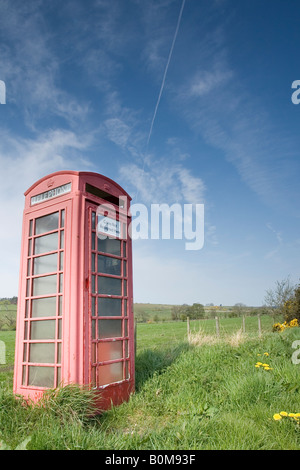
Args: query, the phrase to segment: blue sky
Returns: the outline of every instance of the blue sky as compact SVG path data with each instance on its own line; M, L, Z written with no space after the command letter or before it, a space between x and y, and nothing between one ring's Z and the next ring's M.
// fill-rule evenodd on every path
M21 225L25 191L34 181L52 172L65 169L99 172L115 180L131 194L134 203L205 204L204 248L197 251L186 251L184 240L134 240L134 301L180 304L197 302L230 305L240 302L250 305L262 305L266 289L272 288L276 281L289 277L296 284L299 278L300 221L299 217L300 133L300 106L292 103L292 82L300 79L299 43L300 6L298 0L112 0L20 1L0 0L0 79L6 84L6 105L0 105L0 247L0 297L17 295Z

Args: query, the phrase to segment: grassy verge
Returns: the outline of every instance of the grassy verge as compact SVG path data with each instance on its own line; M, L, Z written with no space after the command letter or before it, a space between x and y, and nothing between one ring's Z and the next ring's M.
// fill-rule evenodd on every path
M63 388L56 397L51 394L41 407L25 406L12 396L10 383L3 381L0 390L0 439L3 447L14 448L19 445L31 449L166 449L170 450L185 449L283 449L287 450L300 449L300 427L296 419L273 420L273 415L282 411L300 413L300 364L293 364L291 359L293 353L292 342L300 339L300 328L295 328L279 333L265 333L261 340L253 333L237 346L226 341L198 346L189 345L184 339L186 335L186 326L175 334L174 327L179 329L180 323L170 329L166 324L154 334L154 325L139 325L148 329L144 331L138 327L138 351L136 363L137 389L130 401L97 417L90 418L92 394L74 387ZM270 364L270 371L254 367L258 360ZM170 338L177 339L172 344ZM207 333L211 333L208 324Z

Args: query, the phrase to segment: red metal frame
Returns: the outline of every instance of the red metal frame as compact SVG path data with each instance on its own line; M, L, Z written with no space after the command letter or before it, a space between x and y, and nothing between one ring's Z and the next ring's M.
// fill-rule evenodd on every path
M65 171L51 174L35 183L25 194L20 273L15 359L14 392L37 401L41 397L45 389L73 383L90 386L99 390L99 406L104 409L128 399L134 388L135 379L134 368L134 335L132 271L132 250L131 239L127 236L130 219L127 213L131 198L118 184L103 176L94 173ZM100 204L102 213L120 221L126 236L122 239L104 244L98 240L96 233L96 214ZM114 280L122 286L122 292L108 291L98 292L106 282L113 288ZM103 245L108 248L110 244L120 245L120 253L103 252ZM116 207L116 201L120 196L127 201L123 208ZM38 233L34 230L47 222L51 224L42 233ZM117 332L108 329L116 330L120 321L121 330ZM63 234L64 246L60 243ZM43 243L45 248L38 252Z

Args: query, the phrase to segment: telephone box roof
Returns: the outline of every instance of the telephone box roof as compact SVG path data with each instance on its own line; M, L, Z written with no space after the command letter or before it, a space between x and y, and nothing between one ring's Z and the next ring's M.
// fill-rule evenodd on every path
M56 177L61 177L69 175L72 177L77 177L78 181L79 181L77 189L82 189L80 183L92 182L96 183L97 182L99 186L107 185L111 187L116 189L126 196L131 200L131 198L127 192L117 183L111 179L105 176L98 173L92 172L66 170L64 171L58 171L43 177L39 180L34 183L29 189L27 189L24 195L27 196L36 188L46 181L50 181Z

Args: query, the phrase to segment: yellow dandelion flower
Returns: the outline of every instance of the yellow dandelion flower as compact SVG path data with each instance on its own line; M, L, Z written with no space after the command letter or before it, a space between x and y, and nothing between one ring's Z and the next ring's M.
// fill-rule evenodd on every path
M263 370L272 370L272 368L268 366L263 368L265 369Z
M296 418L300 418L300 413L296 413L295 416Z
M257 362L256 365L260 366L263 365L261 362Z
M267 352L264 353L265 356L269 356L269 353Z
M255 364L255 365L256 368L260 368L260 365L259 364Z
M288 416L288 413L284 411L281 411L279 414L284 417Z
M283 417L279 414L274 414L273 417L274 420L281 420L282 418Z
M261 365L264 367L269 367L269 364L265 364L267 363Z
M288 413L288 416L291 417L296 417L296 414L294 413Z

